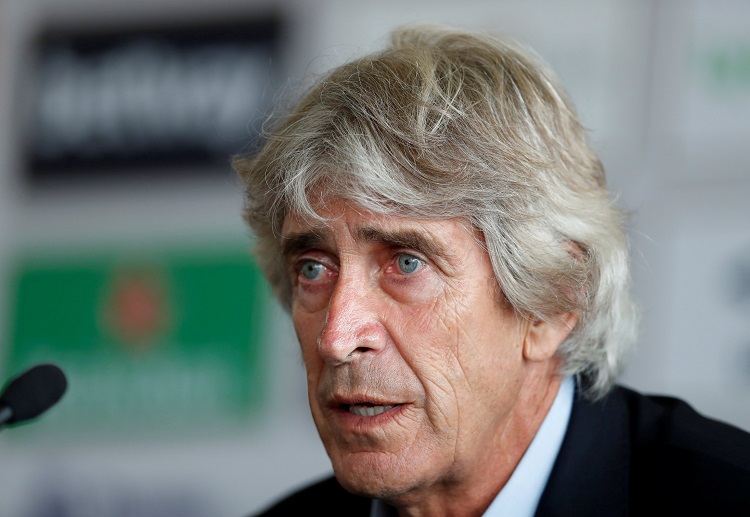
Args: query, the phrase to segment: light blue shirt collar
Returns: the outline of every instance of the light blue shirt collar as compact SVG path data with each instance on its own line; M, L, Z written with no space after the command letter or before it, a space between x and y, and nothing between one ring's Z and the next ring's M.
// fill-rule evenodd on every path
M508 481L483 515L483 517L498 517L511 515L515 517L533 517L560 449L569 422L574 396L574 383L572 377L565 377L562 382L553 404L531 443ZM388 517L390 508L386 504L379 500L373 500L371 507L370 517Z

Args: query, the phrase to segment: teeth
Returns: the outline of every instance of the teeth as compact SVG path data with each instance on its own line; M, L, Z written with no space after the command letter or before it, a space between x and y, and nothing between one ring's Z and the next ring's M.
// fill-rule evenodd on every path
M349 411L354 414L361 417L367 416L372 417L380 414L395 407L395 405L377 406L355 405L349 406Z

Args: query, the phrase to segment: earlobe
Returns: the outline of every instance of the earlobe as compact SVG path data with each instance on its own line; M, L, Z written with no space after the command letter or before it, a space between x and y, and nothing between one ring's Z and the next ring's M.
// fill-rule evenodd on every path
M549 321L541 320L536 320L528 323L523 346L523 350L524 358L528 361L538 362L545 361L553 357L557 351L559 347L568 336L577 322L579 316L577 312L569 312Z

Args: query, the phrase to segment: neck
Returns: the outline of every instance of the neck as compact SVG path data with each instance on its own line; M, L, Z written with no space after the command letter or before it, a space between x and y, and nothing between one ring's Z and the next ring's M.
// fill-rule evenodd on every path
M424 494L411 494L408 500L389 501L397 508L400 517L414 517L432 515L457 516L465 517L482 515L508 481L528 448L550 409L559 390L562 378L557 372L558 364L551 362L534 363L530 366L517 400L502 427L496 430L494 442L484 453L481 458L475 458L475 462L463 469L459 469L458 475L439 487L433 487Z

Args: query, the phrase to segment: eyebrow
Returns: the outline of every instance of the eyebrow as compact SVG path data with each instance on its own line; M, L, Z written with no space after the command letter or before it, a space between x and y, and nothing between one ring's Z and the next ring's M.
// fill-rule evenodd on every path
M443 261L450 261L452 255L447 249L434 239L430 238L423 232L419 232L415 230L384 230L379 228L369 227L365 227L358 230L356 236L358 241L363 242L371 242L391 246L410 248L419 251L432 258Z
M305 232L295 233L282 237L281 250L282 257L286 260L288 260L295 255L309 249L318 248L326 248L330 247L330 238L327 238L320 233L310 231Z
M420 232L416 230L386 230L374 227L362 227L355 232L355 240L359 243L375 243L387 246L408 248L416 250L437 261L441 267L449 267L454 256L447 248L424 232ZM310 249L317 249L330 250L334 248L331 235L324 231L303 231L282 237L281 250L282 257L287 261L296 255Z

